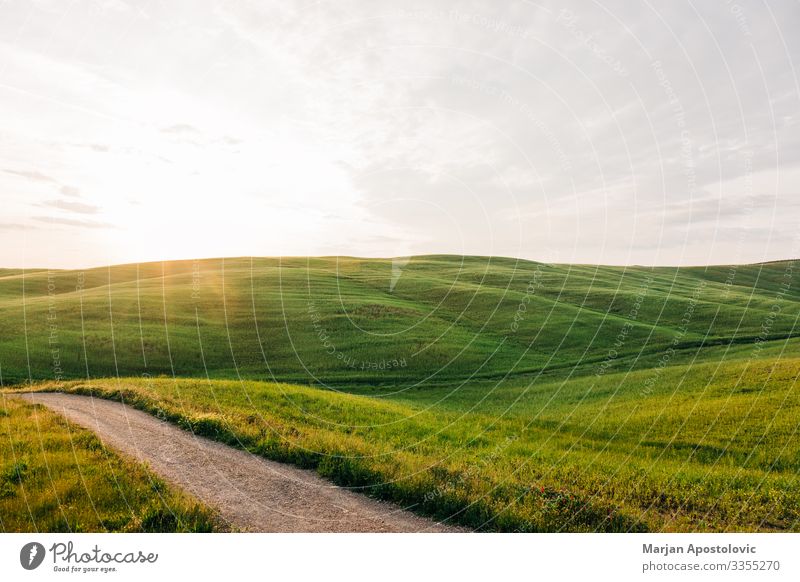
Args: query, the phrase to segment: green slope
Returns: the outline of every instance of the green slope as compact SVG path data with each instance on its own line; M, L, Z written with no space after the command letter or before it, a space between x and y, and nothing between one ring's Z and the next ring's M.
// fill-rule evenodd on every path
M39 386L122 400L201 434L276 460L311 468L338 483L439 518L487 531L728 531L797 530L800 525L800 490L796 485L800 462L800 439L797 422L800 404L797 388L800 358L731 362L721 370L715 363L671 367L659 376L646 396L642 391L651 370L531 386L527 390L498 386L484 393L483 403L453 397L445 407L407 393L394 402L294 385L261 382L177 379L118 379Z
M618 360L671 348L696 352L700 345L747 344L796 336L800 304L797 285L782 291L791 262L728 268L622 268L541 264L502 258L430 256L412 258L390 292L393 263L389 260L341 258L229 259L126 265L91 270L20 273L0 278L0 363L5 381L152 374L270 379L338 385L411 385L475 378L493 378L548 369L567 369L593 361Z
M223 259L114 266L95 270L12 273L0 278L0 371L4 385L34 380L77 379L68 383L44 383L44 389L63 389L121 399L198 432L269 457L313 468L338 483L479 529L509 531L750 530L797 530L800 516L796 482L800 464L798 429L800 354L800 291L793 262L699 268L629 268L542 264L503 258L416 256L400 270L390 260L345 258Z

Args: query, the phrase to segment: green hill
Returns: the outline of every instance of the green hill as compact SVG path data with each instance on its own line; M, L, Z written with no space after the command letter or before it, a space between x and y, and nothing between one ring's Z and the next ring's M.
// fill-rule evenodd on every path
M509 531L798 530L800 506L796 484L800 463L798 376L800 372L800 294L794 262L700 268L663 268L550 265L503 258L427 256L404 261L347 258L223 259L127 265L81 271L8 273L0 278L0 364L4 386L50 380L37 386L119 398L195 431L269 457L313 468L334 481L476 529Z
M539 264L520 260L474 257L414 257L400 272L393 288L391 260L341 258L279 259L228 259L127 265L81 271L44 271L0 277L0 362L6 383L35 379L152 375L232 377L328 384L345 387L358 384L403 386L481 378L496 378L603 362L615 369L624 359L648 357L668 348L692 358L703 345L747 345L797 336L796 320L800 312L800 285L781 286L791 279L791 263L711 268L623 268Z

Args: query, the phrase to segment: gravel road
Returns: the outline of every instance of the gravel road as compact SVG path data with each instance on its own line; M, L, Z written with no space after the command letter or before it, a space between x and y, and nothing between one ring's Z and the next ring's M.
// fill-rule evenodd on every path
M310 471L271 461L192 434L152 416L117 402L83 396L58 393L31 393L20 396L28 401L40 403L61 414L73 422L91 430L110 448L148 464L151 470L169 482L189 492L207 505L215 508L235 529L254 532L442 532L463 531L419 517L396 506L375 500L332 484Z

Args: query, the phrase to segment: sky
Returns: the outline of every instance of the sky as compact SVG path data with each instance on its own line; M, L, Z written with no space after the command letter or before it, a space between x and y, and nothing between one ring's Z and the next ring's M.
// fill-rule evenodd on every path
M153 260L232 256L348 255L382 257L442 253L517 257L545 262L666 265L746 263L800 257L800 3L787 1L644 2L349 1L325 2L261 0L248 1L0 0L0 268L74 268Z

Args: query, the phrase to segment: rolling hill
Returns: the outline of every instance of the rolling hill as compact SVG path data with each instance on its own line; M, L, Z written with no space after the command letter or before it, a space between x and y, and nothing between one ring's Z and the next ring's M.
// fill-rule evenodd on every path
M704 347L766 344L800 335L796 325L800 310L800 286L791 284L792 263L712 268L624 268L543 264L496 258L431 256L412 258L393 283L392 260L340 258L278 259L228 259L127 265L81 271L40 271L0 276L0 362L5 383L42 379L158 375L276 380L347 387L356 384L404 386L486 378L499 378L604 363L607 369L639 365L669 348L680 358L702 357Z
M797 476L800 466L798 375L800 371L800 291L792 261L742 266L668 268L555 265L488 257L423 256L404 261L347 258L223 259L126 265L80 271L41 271L0 275L0 361L4 386L87 393L121 400L210 437L279 460L315 469L333 481L475 529L507 531L621 531L798 530L800 522Z

